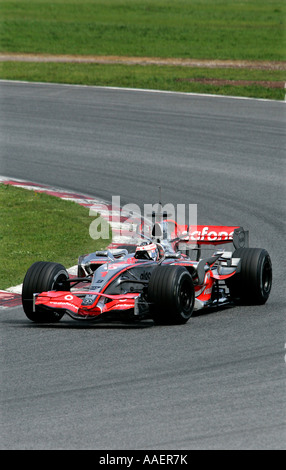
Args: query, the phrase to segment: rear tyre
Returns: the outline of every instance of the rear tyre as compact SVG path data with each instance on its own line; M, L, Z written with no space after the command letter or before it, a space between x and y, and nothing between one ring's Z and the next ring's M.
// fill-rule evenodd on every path
M191 276L185 267L172 265L166 266L158 266L152 273L148 287L148 300L152 303L151 308L151 312L154 322L158 324L183 324L187 322L192 315L193 311L195 298L193 282Z
M69 284L65 282L69 276L65 268L61 264L49 262L35 262L28 270L23 281L22 294L22 303L25 314L30 320L39 323L54 323L59 321L65 313L62 312L51 311L37 305L35 313L33 310L33 294L54 290L70 290Z
M266 302L270 294L272 283L272 265L270 257L268 253L265 249L255 248L239 248L233 252L233 258L241 258L241 272L228 279L227 284L232 298L238 301L238 303L253 305L261 305Z

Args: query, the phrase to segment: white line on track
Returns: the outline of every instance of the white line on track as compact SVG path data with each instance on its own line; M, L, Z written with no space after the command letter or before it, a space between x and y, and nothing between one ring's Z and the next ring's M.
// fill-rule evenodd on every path
M24 84L46 86L44 85L51 86L76 87L87 88L92 88L105 90L141 92L147 93L168 94L175 94L185 96L193 96L213 98L221 98L239 100L250 100L266 102L270 102L285 103L285 100L275 100L259 98L247 97L233 96L214 94L209 94L186 92L182 92L163 90L146 89L106 86L85 85L79 84L58 83L44 82L34 82L15 80L8 80L0 79L0 83L11 83Z

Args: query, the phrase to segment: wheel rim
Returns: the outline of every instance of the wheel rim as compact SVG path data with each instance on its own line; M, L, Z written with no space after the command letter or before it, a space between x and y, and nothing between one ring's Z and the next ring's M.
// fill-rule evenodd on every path
M272 269L269 260L266 260L266 261L263 267L262 276L262 286L263 292L268 293L269 293L271 288L272 282Z
M185 281L181 284L179 293L180 305L184 313L189 313L191 307L192 297L192 292L189 283L186 281Z
M60 271L62 272L59 272L53 281L52 285L50 290L58 290L60 291L65 290L69 290L69 288L67 289L65 285L65 281L67 280L67 276L65 272L64 271Z

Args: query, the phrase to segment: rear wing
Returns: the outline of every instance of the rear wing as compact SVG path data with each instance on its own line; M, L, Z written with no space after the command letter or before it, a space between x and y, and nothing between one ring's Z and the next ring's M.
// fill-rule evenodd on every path
M223 226L209 226L199 225L195 227L192 226L188 227L189 244L190 243L194 242L200 245L203 244L212 244L214 245L228 243L232 242L236 248L247 247L249 243L249 232L244 230L243 227Z
M168 220L168 223L173 224L173 233L175 232L177 237L181 237L183 242L187 244L205 245L209 244L216 245L228 243L232 243L236 249L249 246L249 232L244 230L243 227L237 226L225 226L207 225L187 226L179 225L174 221Z

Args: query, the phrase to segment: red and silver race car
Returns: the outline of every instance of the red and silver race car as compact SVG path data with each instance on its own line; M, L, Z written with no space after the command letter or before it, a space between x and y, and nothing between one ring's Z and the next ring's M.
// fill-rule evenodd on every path
M65 313L75 320L139 320L150 318L157 324L182 324L188 321L194 311L238 303L260 305L266 302L270 293L272 281L272 268L270 256L265 249L248 247L248 232L238 226L207 226L201 225L194 227L183 226L162 216L159 221L154 222L150 237L141 238L141 242L130 244L111 244L106 250L79 257L77 277L69 275L66 269L61 264L48 262L36 262L28 270L23 282L22 298L23 308L27 317L34 322L58 322ZM201 257L201 249L213 247L212 254L206 257ZM222 248L225 244L234 246L234 251ZM190 259L195 251L195 259Z

